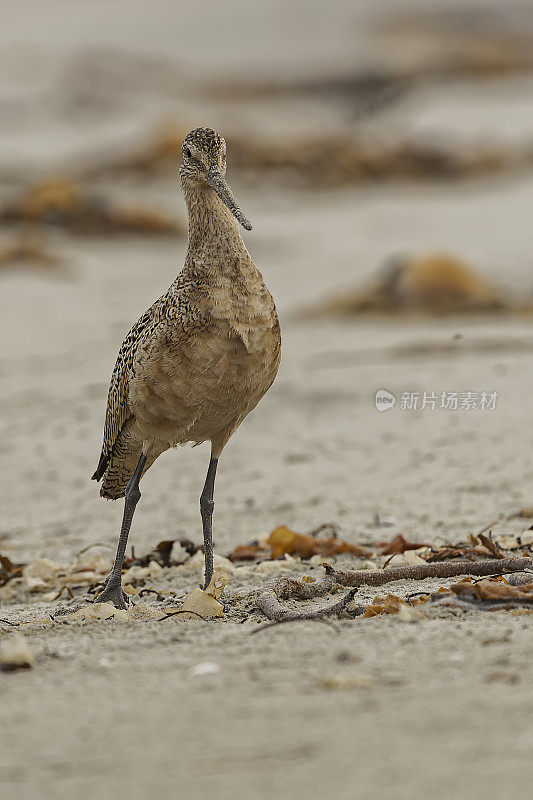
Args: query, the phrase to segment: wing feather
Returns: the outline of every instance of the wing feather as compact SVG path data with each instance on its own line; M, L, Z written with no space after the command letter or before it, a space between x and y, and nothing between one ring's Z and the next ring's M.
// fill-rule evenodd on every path
M129 380L138 347L148 334L157 326L159 318L158 307L161 300L157 300L143 315L129 331L121 346L112 374L108 393L102 449L98 465L92 479L99 481L103 477L110 460L116 440L124 424L132 415L128 404Z
M104 475L110 461L116 441L123 426L132 415L128 402L129 390L129 381L134 373L136 356L144 347L148 339L156 336L161 323L170 323L173 328L173 339L179 341L180 336L186 334L196 327L203 325L205 321L196 304L192 302L190 288L194 285L188 276L182 273L166 294L159 298L143 315L131 329L122 344L112 374L108 395L102 450L97 468L91 479L99 481Z

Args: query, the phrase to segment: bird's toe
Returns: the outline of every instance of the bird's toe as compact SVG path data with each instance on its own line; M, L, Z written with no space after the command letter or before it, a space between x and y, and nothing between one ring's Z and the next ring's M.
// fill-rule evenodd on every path
M120 580L108 579L105 581L103 590L95 597L95 602L101 603L106 602L112 602L116 609L128 610L130 602L128 595L123 591Z

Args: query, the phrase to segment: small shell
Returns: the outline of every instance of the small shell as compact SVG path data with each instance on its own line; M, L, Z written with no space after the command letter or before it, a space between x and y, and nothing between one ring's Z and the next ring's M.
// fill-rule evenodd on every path
M203 618L210 617L219 617L223 616L223 606L213 596L198 588L196 588L189 593L185 599L181 609L181 613L178 618L181 619L194 619L199 616ZM193 612L190 616L182 612Z
M97 602L89 605L84 606L77 611L66 616L65 619L70 622L86 622L103 621L113 619L123 621L127 620L130 612L124 609L117 609L111 602L105 602L99 603Z
M27 642L23 635L17 632L10 635L0 644L0 668L4 671L9 671L13 670L34 667L35 661Z

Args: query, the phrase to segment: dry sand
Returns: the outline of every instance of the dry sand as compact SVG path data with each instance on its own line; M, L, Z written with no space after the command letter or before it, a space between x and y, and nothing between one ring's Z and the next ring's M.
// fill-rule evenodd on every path
M498 798L529 794L532 780L533 723L531 615L441 611L411 624L388 617L338 622L336 631L319 621L285 625L250 636L261 618L258 612L242 623L231 616L217 622L135 621L72 626L30 624L25 633L37 662L32 670L0 675L0 795L4 798L187 798L290 798L297 796L344 798ZM279 304L284 334L283 362L276 384L226 448L217 481L215 521L216 549L221 555L283 523L303 532L330 521L352 542L379 541L401 532L415 541L458 541L491 520L533 503L532 369L525 343L533 336L529 320L499 318L305 323L295 318L301 308L340 288L364 281L390 253L445 248L473 262L497 284L527 294L532 289L530 219L533 173L498 179L444 184L360 186L313 193L267 180L262 185L235 174L233 189L255 228L245 239ZM90 477L98 457L108 379L124 332L180 270L186 248L183 239L74 238L52 231L46 245L62 258L67 274L21 269L0 274L2 508L0 550L15 561L43 557L71 562L82 547L99 541L114 548L122 507L99 499ZM9 30L1 33L7 70L1 98L10 99L16 123L1 130L4 167L27 163L29 171L140 139L169 109L169 95L139 84L125 64L116 86L95 88L92 106L85 95L92 83L82 69L83 92L64 84L72 53L115 42L127 4L114 3L110 26L66 12L66 3L50 3L49 48L31 46L24 57L6 43L24 40L17 22L25 3L16 5ZM145 477L131 541L138 553L146 552L162 539L184 536L200 541L198 500L209 455L206 447L166 452ZM354 16L343 2L334 27L321 3L312 3L309 40L285 64L302 73L317 39L324 44L313 62L313 71L352 62L347 46L360 21L372 17L368 2ZM380 387L393 392L489 391L499 395L495 411L375 411L374 394ZM502 92L466 86L460 101L478 100L483 128L505 139L504 108L533 129L530 77ZM100 179L95 186L116 196L147 199L177 216L184 213L173 173L145 184L134 177ZM174 40L156 13L149 21L136 5L123 43L130 51L174 58ZM402 118L408 128L425 108L424 124L457 131L449 87L440 87L428 99L416 92ZM193 123L209 110L208 122L223 126L236 109L172 86L180 114ZM230 72L252 62L266 75L270 48L238 49L235 30L228 22L222 32L235 47L220 46L212 58ZM29 622L65 606L62 601L2 604L1 618ZM253 592L266 575L247 567L233 575L229 591ZM189 8L181 60L186 75L198 62ZM241 110L243 130L254 130L276 105ZM181 595L198 584L198 575L178 570L167 583ZM283 3L264 11L267 42L280 30ZM301 101L299 123L327 115L323 107ZM33 65L37 89L28 102L27 74L20 74L20 64ZM219 672L197 676L191 668L206 661L218 664ZM443 354L441 347L459 333L459 354ZM490 339L504 344L480 353L475 343ZM399 584L390 589L401 596L419 587ZM391 521L389 528L375 528L374 514ZM420 354L416 346L435 342L435 352ZM310 568L294 563L291 575L304 575ZM94 116L75 115L80 102ZM162 15L170 4L154 4Z

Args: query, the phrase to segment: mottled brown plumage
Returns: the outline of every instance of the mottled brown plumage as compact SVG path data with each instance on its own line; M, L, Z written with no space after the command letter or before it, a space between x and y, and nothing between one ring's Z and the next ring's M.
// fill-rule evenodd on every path
M248 228L252 228L238 207L225 180L225 141L211 129L197 129L189 134L183 143L180 173L189 215L189 242L184 268L165 294L154 303L132 328L122 344L112 375L108 398L102 452L94 478L102 481L101 496L114 499L124 496L142 454L147 459L141 466L142 475L162 452L178 444L210 441L215 464L228 439L269 388L277 373L280 357L280 330L274 302L240 236L236 220ZM110 589L109 580L104 595Z

